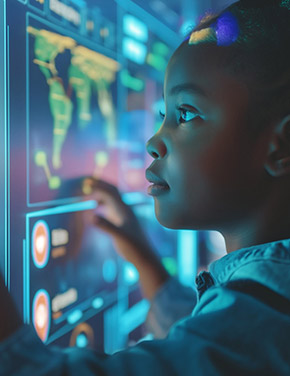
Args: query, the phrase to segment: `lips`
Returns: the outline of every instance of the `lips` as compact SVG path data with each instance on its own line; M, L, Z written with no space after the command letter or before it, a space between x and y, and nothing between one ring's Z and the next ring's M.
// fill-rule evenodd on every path
M146 178L147 180L155 185L161 186L169 188L169 185L162 179L153 173L151 170L147 169L146 172Z

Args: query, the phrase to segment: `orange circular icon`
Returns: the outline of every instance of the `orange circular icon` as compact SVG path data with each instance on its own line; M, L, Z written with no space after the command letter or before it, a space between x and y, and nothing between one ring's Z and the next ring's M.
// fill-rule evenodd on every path
M86 323L82 323L75 327L71 335L69 346L72 347L76 346L79 347L89 347L93 348L94 344L94 332L91 326Z
M42 220L37 222L34 226L32 234L32 254L34 263L37 268L43 268L46 266L49 259L50 251L50 244L49 229L47 223Z
M36 293L33 302L33 324L36 331L40 339L44 342L46 341L49 333L51 317L50 306L50 299L48 294L46 290L42 289Z

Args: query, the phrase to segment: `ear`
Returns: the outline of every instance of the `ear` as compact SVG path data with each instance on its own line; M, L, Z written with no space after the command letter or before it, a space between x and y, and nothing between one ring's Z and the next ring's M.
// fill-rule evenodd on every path
M278 177L283 176L290 175L290 115L287 115L274 126L272 136L270 140L268 153L266 162L264 167L269 174L274 177Z

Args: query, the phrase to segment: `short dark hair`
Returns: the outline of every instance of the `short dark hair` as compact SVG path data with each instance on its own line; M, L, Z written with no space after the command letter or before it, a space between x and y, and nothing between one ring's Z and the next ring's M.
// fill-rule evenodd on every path
M257 132L272 121L283 117L290 113L290 0L241 0L231 5L218 14L204 17L193 31L194 32L203 30L207 28L216 28L219 19L229 14L234 18L239 28L237 37L233 43L222 46L226 51L224 65L226 70L232 73L248 85L252 98L250 110ZM207 43L213 43L211 37Z

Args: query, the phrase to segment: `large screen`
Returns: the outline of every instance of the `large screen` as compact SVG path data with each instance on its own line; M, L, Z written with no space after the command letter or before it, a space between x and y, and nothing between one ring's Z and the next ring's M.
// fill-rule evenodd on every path
M173 50L182 39L168 25L147 9L148 3L117 0L11 0L2 3L1 47L3 52L0 67L3 83L1 142L1 206L1 246L1 268L5 281L15 300L25 323L31 323L44 343L65 346L91 347L111 353L139 340L148 334L143 324L150 304L143 298L138 283L139 277L136 269L117 255L112 239L91 224L98 207L90 182L90 177L103 179L118 187L125 202L131 206L168 271L186 284L193 284L198 267L199 244L208 235L191 231L171 231L162 227L155 219L153 201L146 192L145 170L152 161L145 148L146 141L161 127L159 112L162 108L163 79L167 62ZM177 23L178 8L172 9Z

